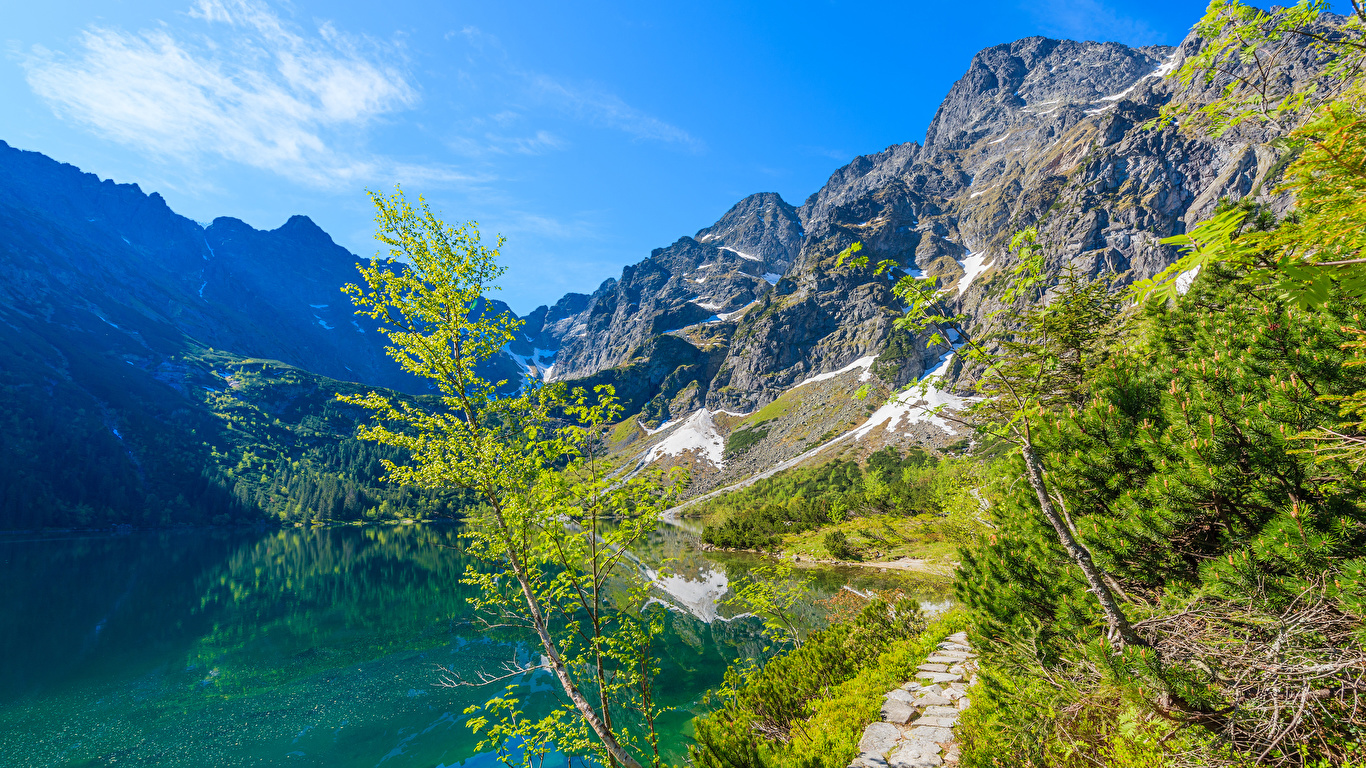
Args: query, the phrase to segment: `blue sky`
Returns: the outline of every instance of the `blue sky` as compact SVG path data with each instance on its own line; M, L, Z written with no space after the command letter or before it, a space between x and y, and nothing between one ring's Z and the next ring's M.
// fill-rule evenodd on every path
M222 0L46 0L8 3L1 12L0 139L165 196L175 210L200 221L232 215L260 228L276 228L295 212L310 216L350 250L367 257L375 251L365 190L402 183L410 193L422 193L451 220L477 219L486 235L505 234L503 298L522 314L569 291L588 292L649 252L708 225L745 194L774 190L796 206L852 157L922 137L938 103L978 49L1030 35L1175 45L1203 10L1203 2L1055 0L962 3L714 2L673 3L349 2Z

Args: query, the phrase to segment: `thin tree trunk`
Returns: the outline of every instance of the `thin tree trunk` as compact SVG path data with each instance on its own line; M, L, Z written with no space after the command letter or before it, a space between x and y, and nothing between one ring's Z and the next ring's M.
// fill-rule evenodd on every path
M1125 645L1144 646L1148 645L1135 631L1114 596L1101 570L1095 565L1088 549L1076 539L1067 523L1054 505L1045 485L1041 465L1034 453L1031 442L1026 435L1020 443L1030 485L1035 491L1043 513L1053 526L1062 545L1081 569L1092 591L1099 601L1113 635L1118 636Z
M509 540L508 559L513 568L532 618L533 625L554 671L564 690L589 726L600 739L610 756L626 768L643 768L640 764L628 754L616 739L611 730L598 715L591 704L573 682L559 654L558 649L549 633L547 623L533 592L522 562L515 555ZM499 526L505 533L508 529L500 509L494 505L494 512Z

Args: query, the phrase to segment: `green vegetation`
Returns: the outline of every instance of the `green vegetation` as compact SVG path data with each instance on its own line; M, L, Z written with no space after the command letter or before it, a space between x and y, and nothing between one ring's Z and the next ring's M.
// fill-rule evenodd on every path
M742 455L768 435L768 430L764 428L765 420L733 431L726 439L725 446L725 454L728 459L737 457Z
M629 554L654 531L673 493L660 492L656 476L609 480L605 440L623 412L610 385L597 386L593 395L559 384L526 386L514 395L502 395L478 371L514 338L521 322L505 314L492 317L471 311L495 286L501 237L492 249L483 244L476 225L448 226L421 201L414 208L399 190L390 196L369 193L376 209L377 239L389 247L392 259L359 267L362 284L343 289L360 311L381 322L393 355L406 372L428 379L440 392L439 400L416 404L378 392L340 396L341 401L372 411L374 419L360 430L360 437L400 451L408 462L383 461L389 481L439 492L466 491L481 503L472 510L465 552L475 560L461 580L477 592L469 601L490 627L517 626L532 629L541 647L541 663L473 681L453 679L452 685L490 684L522 677L534 668L550 672L567 700L540 717L530 715L510 692L465 710L468 727L482 738L480 749L494 751L506 763L519 751L528 766L557 751L627 768L661 762L656 722L663 712L652 686L662 664L657 648L668 611L648 602L648 580Z
M374 521L455 517L466 502L463 496L383 483L383 460L396 458L394 450L364 443L354 437L365 413L336 401L336 393L360 391L356 385L329 379L274 361L252 360L192 345L151 375L116 358L98 377L110 386L95 397L53 381L53 393L38 392L21 382L30 375L23 370L0 371L0 416L7 424L7 438L0 450L0 527L18 529L93 527L126 524L149 527L189 524L217 524Z
M845 533L839 530L832 530L825 532L821 542L826 550L833 558L846 561L862 559L860 554L849 541Z
M970 497L964 481L976 471L976 460L938 459L916 448L903 455L892 446L872 454L862 466L855 461L837 460L815 468L798 468L758 482L748 487L699 504L693 509L707 520L702 536L705 543L722 548L776 550L817 558L831 558L843 561L905 556L950 560L954 545L951 531L972 527L981 503Z
M963 613L948 614L927 628L913 601L896 598L862 601L845 592L840 600L857 601L863 605L831 605L833 612L853 612L854 617L812 635L802 646L760 665L753 664L729 669L724 685L712 696L717 709L695 721L697 745L689 749L693 764L705 768L767 767L843 768L858 754L857 744L865 725L879 718L884 692L908 680L940 640L965 626Z

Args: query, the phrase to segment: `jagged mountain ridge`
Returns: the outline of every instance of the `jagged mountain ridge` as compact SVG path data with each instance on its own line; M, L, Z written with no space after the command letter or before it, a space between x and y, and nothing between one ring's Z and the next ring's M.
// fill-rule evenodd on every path
M1291 202L1273 192L1274 174L1285 164L1272 129L1246 128L1212 140L1144 127L1173 98L1200 101L1214 97L1220 83L1181 93L1163 78L1202 45L1194 33L1175 48L1029 38L979 51L939 108L922 144L910 142L853 160L795 210L802 234L799 251L779 280L752 305L728 317L667 331L697 351L638 342L616 368L593 370L592 359L554 373L558 379L591 373L594 380L631 381L655 396L632 392L633 403L644 403L639 423L650 429L700 408L740 415L717 421L719 433L764 431L757 451L770 465L812 448L811 436L848 431L849 419L784 405L787 415L775 420L769 407L799 382L856 364L863 374L842 377L849 389L871 381L885 394L939 366L951 380L965 374L947 352L893 329L892 320L902 312L886 277L865 270L836 270L833 257L853 242L861 241L872 262L891 258L904 273L937 277L955 296L959 310L979 319L1000 308L998 280L1014 263L1005 246L1012 232L1036 224L1053 270L1071 267L1091 275L1108 268L1132 280L1149 277L1176 260L1177 250L1158 242L1207 217L1221 198L1253 197L1283 212ZM696 490L761 469L751 461L695 461L702 454L690 449L694 469L710 475ZM1323 66L1306 43L1289 67L1293 78L1313 77ZM650 448L671 441L671 431L643 432L624 449L659 458ZM639 307L653 302L658 315L670 311L667 296L641 294ZM774 438L791 419L800 419L800 439ZM821 399L818 408L834 412L831 399ZM676 361L679 375L663 374ZM898 432L894 420L884 432Z

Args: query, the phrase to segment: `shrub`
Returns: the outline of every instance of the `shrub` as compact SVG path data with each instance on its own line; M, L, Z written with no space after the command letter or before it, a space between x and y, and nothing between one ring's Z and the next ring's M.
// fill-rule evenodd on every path
M837 530L831 530L824 535L823 542L824 546L831 556L838 560L861 560L861 556L858 550L851 544L843 531Z

